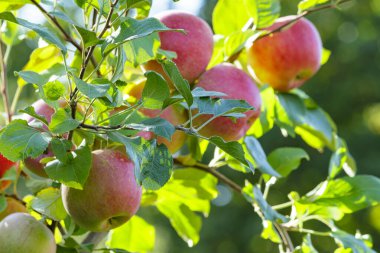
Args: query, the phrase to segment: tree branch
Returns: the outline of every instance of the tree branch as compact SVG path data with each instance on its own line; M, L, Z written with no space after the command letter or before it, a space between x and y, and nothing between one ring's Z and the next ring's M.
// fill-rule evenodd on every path
M197 163L193 165L188 166L184 164L179 160L174 158L174 162L179 165L190 167L204 171L211 174L219 180L230 187L232 189L238 193L242 194L242 187L237 184L233 181L224 175L213 168L211 168L205 164ZM282 243L285 248L287 253L289 252L289 253L294 251L294 247L291 239L288 233L286 228L285 228L280 224L274 221L273 220L273 225L274 225L282 241ZM253 204L254 207L256 212L263 219L265 219L263 214L259 207L257 205Z
M50 21L57 27L64 37L64 39L70 43L75 47L81 52L83 51L83 49L65 30L60 24L56 18L50 14L35 0L30 0L43 14L47 16ZM92 64L96 69L97 63L94 57L92 55L90 58ZM101 75L98 69L97 73L99 77Z
M0 90L1 88L1 94L3 99L4 109L7 115L7 119L8 123L11 122L12 116L9 106L9 100L7 92L7 71L6 64L4 60L4 56L2 46L2 34L0 30L0 57L1 77L1 85Z
M352 1L353 0L340 0L339 2L335 3L328 4L317 7L307 10L306 10L300 14L296 15L295 18L271 31L262 35L258 37L255 41L262 39L271 35L282 31L286 28L294 23L303 17L307 16L312 13L327 9L331 9L336 8L341 4ZM232 63L239 58L240 55L244 49L243 47L242 49L237 52L229 57L226 61ZM253 27L251 26L250 26L246 28L248 29Z

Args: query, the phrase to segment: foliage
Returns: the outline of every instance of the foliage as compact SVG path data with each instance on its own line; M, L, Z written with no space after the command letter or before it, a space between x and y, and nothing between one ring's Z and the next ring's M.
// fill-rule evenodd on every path
M263 222L262 237L278 244L281 252L316 252L311 237L316 236L332 237L337 243L337 253L349 248L354 252L373 252L366 236L349 234L336 226L335 222L345 215L380 203L380 180L374 176L356 175L356 166L345 141L340 137L336 126L330 116L303 91L296 89L288 93L280 93L265 85L260 87L263 101L260 117L252 126L246 137L238 141L227 142L218 136L206 137L199 134L197 126L193 126L193 118L205 114L217 117L242 118L245 112L255 110L245 101L224 98L225 94L192 87L182 76L180 71L172 59L173 54L160 49L159 32L187 33L181 29L170 29L157 19L148 16L152 1L142 0L90 1L74 1L83 11L84 21L74 19L59 2L45 0L44 4L54 6L54 11L44 13L54 26L36 25L19 16L17 9L30 2L24 1L1 5L0 19L8 26L16 24L31 30L43 43L30 55L30 59L24 68L16 73L20 91L26 84L32 84L39 96L55 110L50 121L30 106L20 111L35 117L34 121L13 118L0 132L0 153L13 162L38 157L51 147L53 156L42 160L48 180L28 175L23 179L12 177L13 185L27 184L24 195L29 195L28 209L63 229L55 232L57 237L61 237L60 248L75 251L88 247L79 235L91 232L78 229L64 209L59 190L61 184L81 190L85 184L91 168L91 151L100 148L123 148L135 165L135 179L144 188L142 208L154 207L167 218L180 237L191 247L199 242L203 216L207 217L211 209L210 201L217 197L217 180L242 194ZM209 67L224 62L231 62L241 66L246 66L244 48L269 33L262 30L269 26L280 16L280 2L276 0L256 1L219 0L212 15L215 38L214 52ZM275 128L279 128L284 136L299 137L310 147L322 152L328 148L332 153L327 179L303 196L296 192L289 193L289 202L271 206L268 200L269 188L281 178L285 178L298 168L303 160L310 160L309 155L300 147L280 147L267 155L259 140L263 136ZM134 216L129 222L109 232L104 251L123 252L146 252L154 249L156 228L140 216ZM141 115L141 110L163 110L174 105L183 107L190 119L183 124L174 125L159 115L149 119ZM187 144L174 156L166 146L158 142L158 136L171 141L176 131L183 131L188 137ZM335 8L341 1L318 1L302 0L298 6L300 15L305 15L318 7ZM245 173L246 185L241 187L224 176L218 169L224 166ZM145 83L141 98L131 102L127 88L138 84L142 79ZM138 67L151 60L156 60L162 67L166 76L153 71L144 72ZM306 233L302 241L293 246L288 231ZM307 226L311 220L325 225L329 231L318 231ZM148 140L136 135L140 131L153 133L154 139ZM19 41L6 37L2 39L7 49ZM214 155L206 165L206 149L215 150ZM9 189L0 195L1 209L5 208L3 195L9 195ZM5 108L10 120L14 111ZM252 180L251 174L259 175L259 180ZM281 210L291 206L291 213ZM37 1L32 2L45 11ZM17 95L12 102L17 104Z

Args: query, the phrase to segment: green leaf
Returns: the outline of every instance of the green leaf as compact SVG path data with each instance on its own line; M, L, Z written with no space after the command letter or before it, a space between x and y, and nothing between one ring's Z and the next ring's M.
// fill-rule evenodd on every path
M219 0L214 9L212 17L213 28L216 34L228 35L237 31L240 31L244 27L251 17L248 12L245 4L245 0ZM235 15L238 13L240 15Z
M283 147L285 148L279 148L273 151L269 154L267 158L270 165L279 173L284 177L286 177L294 170L298 168L300 164L302 159L310 160L308 155L303 149L299 148Z
M58 134L62 134L68 132L77 128L80 124L80 122L72 118L70 110L66 110L62 108L59 108L53 115L51 121L49 125L49 129L54 133Z
M380 179L369 175L359 175L354 177L346 177L334 180L326 181L320 185L317 189L300 199L299 203L304 204L309 204L311 203L320 206L337 207L341 211L345 213L351 213L380 203Z
M121 18L122 22L120 26L102 46L102 54L106 54L118 46L129 41L136 39L142 38L150 35L156 32L173 31L180 31L182 30L171 29L167 27L155 18L147 18L142 20L138 20L131 18L127 17L125 18Z
M49 80L52 75L56 76L61 74L66 74L64 66L62 64L63 59L62 54L60 49L53 45L49 45L44 47L34 49L30 56L28 63L24 67L22 72L31 71L35 71L33 72L39 73L40 77L36 76L39 74L34 74L32 77L29 72L29 75L24 77L34 78L29 80L25 79L26 81L41 86ZM19 76L23 78L18 78L17 82L19 86L23 86L27 83L23 80L24 76Z
M252 184L247 181L242 191L244 196L248 202L253 204L257 204L261 211L262 211L265 218L267 220L274 222L280 221L285 222L289 219L287 218L273 209L267 202L264 198L261 191L260 190L257 186L253 186Z
M62 20L63 21L67 22L69 24L73 25L77 25L79 24L64 13L60 11L56 10L53 11L48 13L50 14L50 15Z
M280 15L281 8L279 0L243 0L246 5L248 12L253 19L254 25L255 25L255 29L259 29L266 28L272 25L274 22Z
M127 124L128 128L131 128L137 130L148 132L152 132L159 136L161 136L169 140L170 141L175 131L175 127L165 119L157 117L158 118L149 118L139 123L137 123Z
M331 233L337 243L341 245L346 249L350 249L353 253L375 253L377 252L373 250L368 247L363 240L345 232L345 231L340 230L336 230Z
M332 178L336 177L343 169L345 171L347 175L352 177L355 176L357 170L355 161L349 152L348 149L346 142L342 139L338 138L337 142L337 146L335 151L332 154L329 165L329 177Z
M295 249L295 253L318 253L318 252L314 247L312 243L310 234L307 234L307 235L303 237L303 241L301 246L299 246Z
M102 41L104 40L98 39L98 38L95 32L94 32L78 26L75 26L75 27L80 35L85 47L85 48L98 45L104 42Z
M262 101L261 111L259 117L254 123L249 130L248 129L247 135L252 135L257 138L259 138L272 129L274 125L275 113L275 106L277 102L277 99L276 99L274 90L271 87L265 86L260 89L260 93Z
M224 99L205 97L201 97L195 99L196 104L200 114L210 114L215 117L220 116L230 116L235 114L240 117L245 117L243 113L254 109L248 102L244 100Z
M276 231L272 221L267 220L263 220L263 230L261 234L261 237L264 239L268 239L275 243L281 243L281 238Z
M276 124L285 129L290 132L295 130L296 133L301 136L306 143L312 147L317 149L321 149L326 146L333 150L335 146L336 126L328 115L320 108L304 93L297 89L294 93L278 93L277 95L279 103L276 103Z
M244 49L245 45L249 38L253 36L255 34L255 30L250 29L246 31L236 31L225 38L224 45L225 58L223 59L225 59Z
M18 71L20 72L15 72L15 74L23 79L27 82L33 84L35 84L41 86L48 82L48 78L35 72L31 71Z
M173 159L170 153L167 148L164 144L156 145L155 139L150 146L146 147L144 157L141 164L141 178L143 187L148 190L156 190L162 187L170 178L172 173L173 167Z
M330 0L302 0L298 5L298 13L301 13L308 9L316 7L316 6L330 2Z
M95 98L104 97L108 94L107 93L111 86L109 83L103 84L91 84L87 83L80 79L75 76L74 75L75 84L76 84L79 91L91 99Z
M160 44L158 33L155 32L145 37L136 39L129 41L124 44L124 50L126 54L127 60L129 62L135 67L139 67L138 66L156 58Z
M245 138L245 143L248 151L250 155L253 159L257 168L263 173L266 174L276 177L281 177L281 175L270 165L268 161L265 153L261 145L257 139L251 136L249 136Z
M5 0L0 0L0 12L7 11L16 10L22 7L26 4L30 3L29 0L11 0L13 1ZM39 2L38 0L37 2Z
M142 18L146 18L149 14L151 8L152 2L152 0L127 0L127 5L128 9L132 8L136 9L137 13L137 18L141 19Z
M42 190L38 193L37 193L36 197L31 200L30 204L33 209L38 212L46 216L51 219L58 221L62 220L66 218L67 214L64 208L61 196L60 190L56 188L49 187Z
M331 55L331 51L327 49L323 48L322 49L321 64L322 65L326 64L328 61Z
M175 87L185 99L186 102L189 107L193 104L193 99L189 84L188 83L182 76L176 65L173 61L169 60L165 60L160 62L165 72L170 78L172 82Z
M230 142L225 142L221 137L217 136L214 136L208 139L211 143L212 143L231 156L240 162L244 165L248 167L250 167L250 165L245 158L245 153L242 146L239 142L234 141Z
M54 33L44 26L39 25L31 23L28 21L23 19L17 18L10 12L3 12L1 13L0 14L0 19L15 23L25 27L34 31L45 40L53 44L58 46L62 51L64 53L68 52L66 47L56 34Z
M155 228L150 224L140 217L135 215L128 222L121 226L110 231L106 244L108 247L121 249L133 252L149 252L154 249L155 241Z
M34 128L29 126L25 120L13 120L10 124L5 127L2 132L0 138L0 153L4 155L8 159L12 161L24 160L28 157L35 158L42 154L46 149L52 137L47 133Z
M126 60L126 55L122 47L118 47L116 51L117 62L116 63L113 67L114 68L114 72L112 77L111 79L111 83L113 83L117 82L122 75L123 75L124 71L125 64L127 59ZM119 91L118 88L117 91Z
M56 158L60 161L64 163L68 161L70 159L70 155L68 153L72 148L73 143L69 141L64 139L53 138L50 144L52 150Z
M58 160L54 160L46 164L45 170L49 177L62 183L70 187L77 189L83 189L83 186L85 183L89 174L92 163L91 149L83 142L77 149L71 152L69 159L65 162Z
M144 74L147 78L144 88L142 92L142 100L145 108L152 109L161 109L163 105L163 102L170 96L170 92L167 84L165 80L162 76L157 73L152 71L149 71Z
M41 121L42 122L46 125L48 125L49 124L47 120L44 116L40 115L35 112L35 108L33 106L29 106L23 110L18 111L21 113L25 113Z

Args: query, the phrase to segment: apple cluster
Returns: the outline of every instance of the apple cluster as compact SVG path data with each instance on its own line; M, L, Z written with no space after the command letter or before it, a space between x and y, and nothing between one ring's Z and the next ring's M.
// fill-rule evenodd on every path
M230 63L222 63L207 69L213 53L213 33L208 24L196 16L180 11L169 11L157 15L158 19L169 28L184 29L185 33L173 32L160 32L161 48L176 53L174 61L183 77L194 87L200 87L206 90L226 93L225 99L237 99L247 101L255 110L246 112L245 117L234 119L227 117L217 117L199 131L205 137L219 136L228 141L236 141L243 137L255 121L259 117L262 103L257 83L269 85L279 92L286 92L301 85L313 75L320 68L322 45L318 31L309 20L301 18L285 29L280 29L295 18L291 16L280 18L268 29L274 33L259 39L247 48L248 62L252 75ZM64 186L61 187L63 203L66 210L78 225L90 231L107 231L128 221L139 209L142 192L134 177L134 165L124 151L104 149L92 151L92 164L89 176L82 191ZM8 208L0 216L3 220L0 224L0 245L5 245L5 252L33 252L55 252L56 247L52 233L30 215L18 213L26 211L23 205L7 198ZM188 120L186 111L181 106L171 106L162 111L156 110L140 109L141 113L148 117L161 117L176 125L183 124ZM47 177L42 158L55 156L50 147L39 158L29 158L24 161L25 167L38 176ZM185 144L186 134L177 130L170 141L159 137L158 142L166 145L171 153L175 153ZM32 105L36 113L45 117L49 123L55 110L41 99ZM171 82L157 61L150 61L144 65L145 70L152 70L161 74L173 89ZM15 164L0 155L0 177ZM139 99L142 95L144 82L130 89L129 95ZM194 126L200 126L210 119L213 115L201 115L194 120ZM28 235L23 242L13 244L8 242L18 242L21 235L11 226L17 226L17 230ZM153 133L140 131L139 135L148 140L154 138ZM121 107L114 110L111 114L125 109ZM3 182L0 187L5 189L7 182ZM61 106L66 107L66 103L62 101ZM29 116L28 122L35 120Z

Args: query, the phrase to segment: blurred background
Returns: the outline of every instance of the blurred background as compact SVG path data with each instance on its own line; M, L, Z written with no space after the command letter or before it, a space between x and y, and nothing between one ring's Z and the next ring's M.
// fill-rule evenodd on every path
M380 0L368 0L366 1L353 1L341 11L329 10L313 14L307 17L313 21L320 32L324 43L324 47L332 51L330 59L310 81L302 88L326 111L331 115L338 127L340 135L346 140L352 154L356 160L359 174L370 174L380 177ZM150 223L156 225L157 233L155 253L192 253L196 252L211 253L277 252L277 246L260 238L261 228L260 220L255 216L247 202L224 186L219 185L220 197L213 202L210 218L204 219L199 244L191 248L177 236L167 220L153 208L144 209L141 213ZM320 153L308 147L300 139L282 138L280 130L276 128L259 140L267 153L278 147L291 146L299 146L305 149L311 157L310 162L303 162L301 168L292 173L287 179L282 179L271 190L268 203L275 204L287 201L286 194L292 190L304 194L326 178L331 152ZM354 235L358 228L362 234L369 234L373 235L374 249L380 252L380 206L347 216L336 224ZM171 0L153 0L152 14L168 9L183 9L198 15L208 21L210 25L212 12L217 0L182 0L176 3ZM27 61L30 53L36 46L36 42L23 42L12 49L8 69L8 75L12 94L16 86L16 80L13 75L14 71L21 70ZM313 237L313 241L320 252L333 252L335 245L331 238ZM282 15L296 14L298 0L282 1ZM28 104L35 99L34 87L29 87L23 90L20 108ZM31 22L43 22L42 15L35 15L36 10L30 6L21 10ZM238 172L222 171L242 185L243 177ZM300 242L300 237L296 234L291 234L295 242Z

